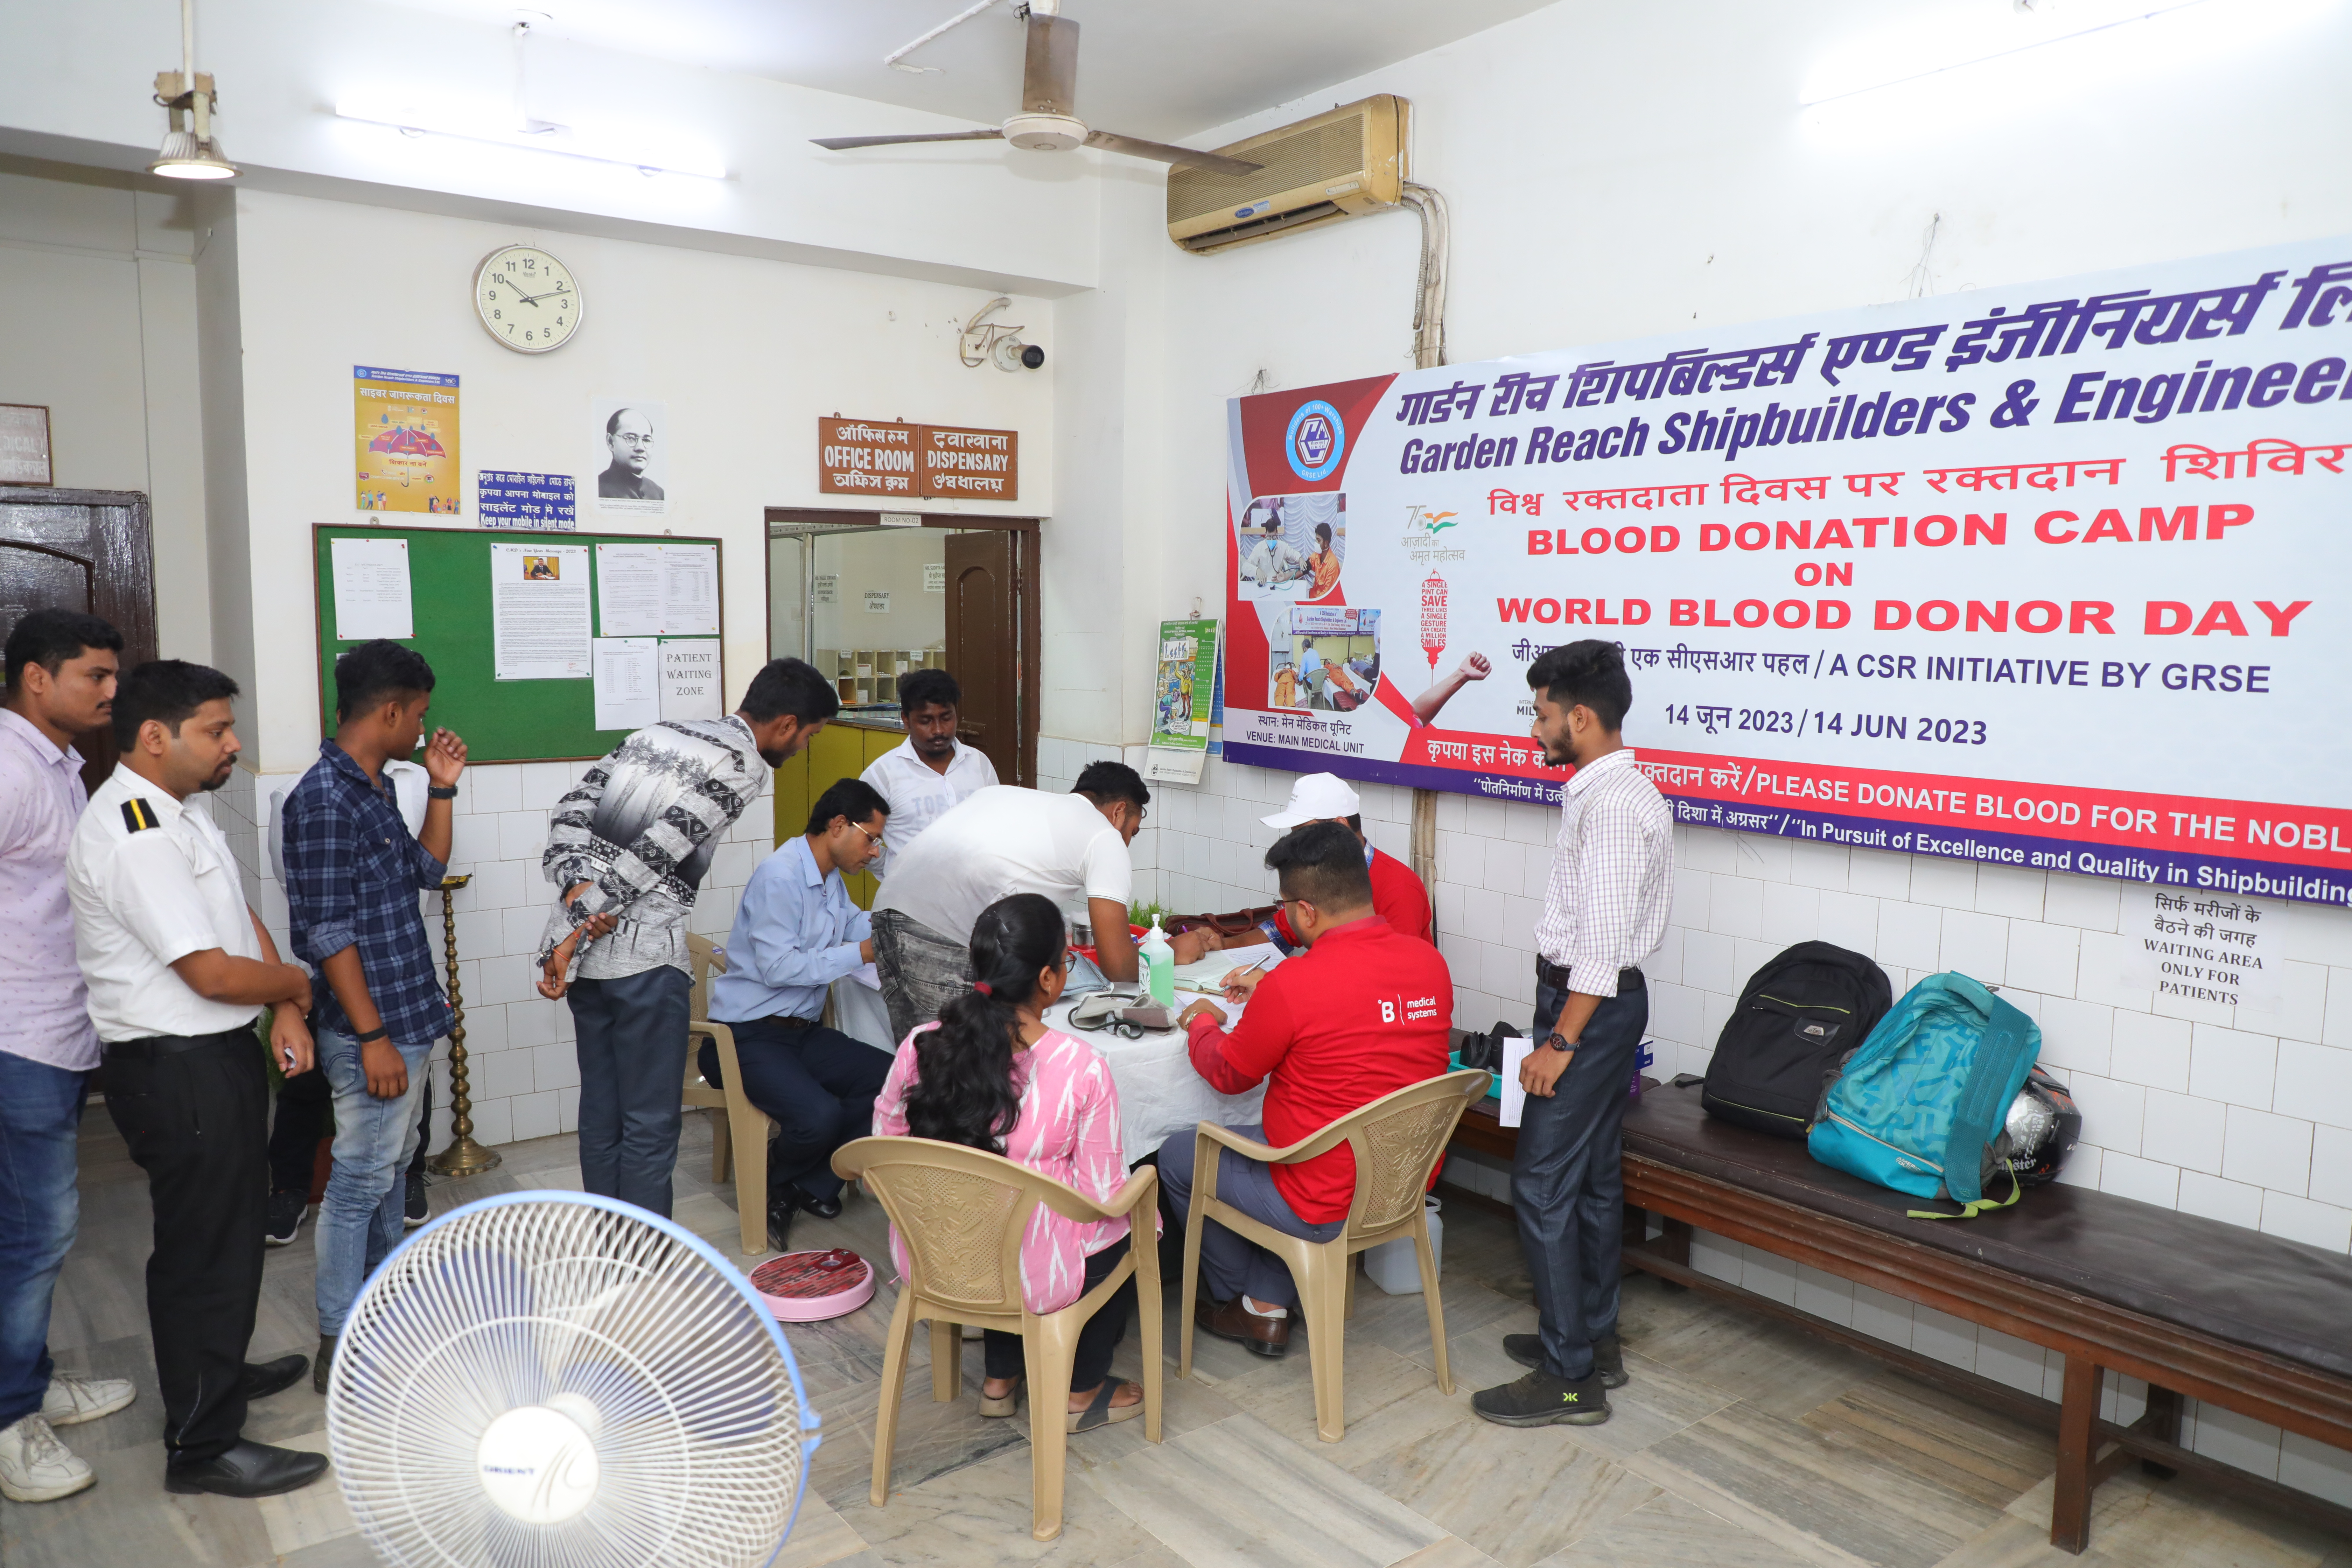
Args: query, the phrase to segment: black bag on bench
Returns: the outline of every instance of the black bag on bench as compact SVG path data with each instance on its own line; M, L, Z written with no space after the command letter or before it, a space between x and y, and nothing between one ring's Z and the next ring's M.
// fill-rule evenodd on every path
M1805 1138L1818 1106L1825 1079L1868 1035L1892 1005L1891 984L1881 967L1864 955L1826 942L1810 942L1790 947L1760 968L1748 982L1717 1043L1701 1095L1706 1110L1730 1122L1794 1140Z

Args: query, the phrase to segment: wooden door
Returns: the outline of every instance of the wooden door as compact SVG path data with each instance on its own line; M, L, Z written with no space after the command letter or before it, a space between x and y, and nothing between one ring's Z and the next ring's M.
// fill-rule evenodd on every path
M954 532L947 536L945 554L947 581L946 633L947 667L961 685L958 737L988 756L1001 782L1033 784L1022 766L1021 648L1016 531L993 530Z
M22 615L36 608L65 608L98 615L116 626L126 641L120 661L124 671L156 657L152 565L148 499L142 493L26 488L0 489L0 639L4 639ZM83 777L93 792L113 770L116 753L111 733L103 728L75 740L86 761Z

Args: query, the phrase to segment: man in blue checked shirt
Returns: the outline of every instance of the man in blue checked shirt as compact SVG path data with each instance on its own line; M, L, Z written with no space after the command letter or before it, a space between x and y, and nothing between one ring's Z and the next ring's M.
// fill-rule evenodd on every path
M879 793L858 778L841 778L814 803L804 835L789 840L754 869L740 900L727 944L728 970L710 982L710 1017L731 1026L746 1096L777 1124L766 1167L770 1237L784 1251L793 1213L803 1210L825 1220L839 1216L843 1183L829 1164L835 1149L871 1131L872 1106L891 1068L892 1056L820 1023L828 986L874 959L870 915L851 902L844 875L864 869L880 854L889 806ZM708 1083L723 1082L715 1040L702 1045L698 1065Z
M319 1065L333 1092L333 1168L320 1208L316 1237L316 1302L321 1339L313 1371L314 1387L325 1392L337 1341L362 1283L399 1240L403 1230L402 1173L421 1135L415 1112L433 1043L449 1031L450 1016L420 910L418 892L440 887L451 847L453 802L467 754L465 743L446 729L434 731L424 755L430 784L423 829L412 837L402 817L383 766L417 751L436 678L424 657L394 641L378 638L341 654L335 666L338 729L284 802L284 858L292 948L319 975L311 1023Z

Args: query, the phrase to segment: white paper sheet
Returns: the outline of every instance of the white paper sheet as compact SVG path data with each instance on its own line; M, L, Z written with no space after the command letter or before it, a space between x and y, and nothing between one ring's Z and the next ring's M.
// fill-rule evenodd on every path
M662 631L662 547L656 544L600 543L596 547L598 627L605 637L640 637L658 636Z
M1282 961L1282 955L1271 943L1259 942L1213 953L1192 964L1178 966L1173 973L1178 981L1195 981L1217 986L1221 993L1223 977L1238 969L1246 968L1262 961L1269 971Z
M669 722L722 718L719 641L714 638L705 641L664 641L660 646L660 718Z
M881 988L877 966L875 963L869 962L849 973L845 978L877 993Z
M492 545L494 679L589 679L592 673L589 574L590 551L587 545L565 546L534 543Z
M719 633L718 549L714 544L666 544L659 547L662 576L660 634L674 637L716 636Z
M338 640L360 641L382 637L405 641L415 636L409 558L405 539L337 538L330 542Z
M654 638L600 637L593 640L593 724L598 731L642 729L663 719L657 666L661 646Z
M1498 1125L1507 1128L1518 1128L1521 1124L1526 1095L1520 1080L1520 1068L1536 1044L1530 1037L1507 1037L1501 1041L1502 1056L1498 1071L1500 1101Z

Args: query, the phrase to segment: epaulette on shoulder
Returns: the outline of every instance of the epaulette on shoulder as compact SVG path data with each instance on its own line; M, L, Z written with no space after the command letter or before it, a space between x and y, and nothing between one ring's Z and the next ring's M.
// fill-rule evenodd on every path
M163 824L149 804L142 798L133 798L122 802L121 812L128 830L132 833L162 827Z

